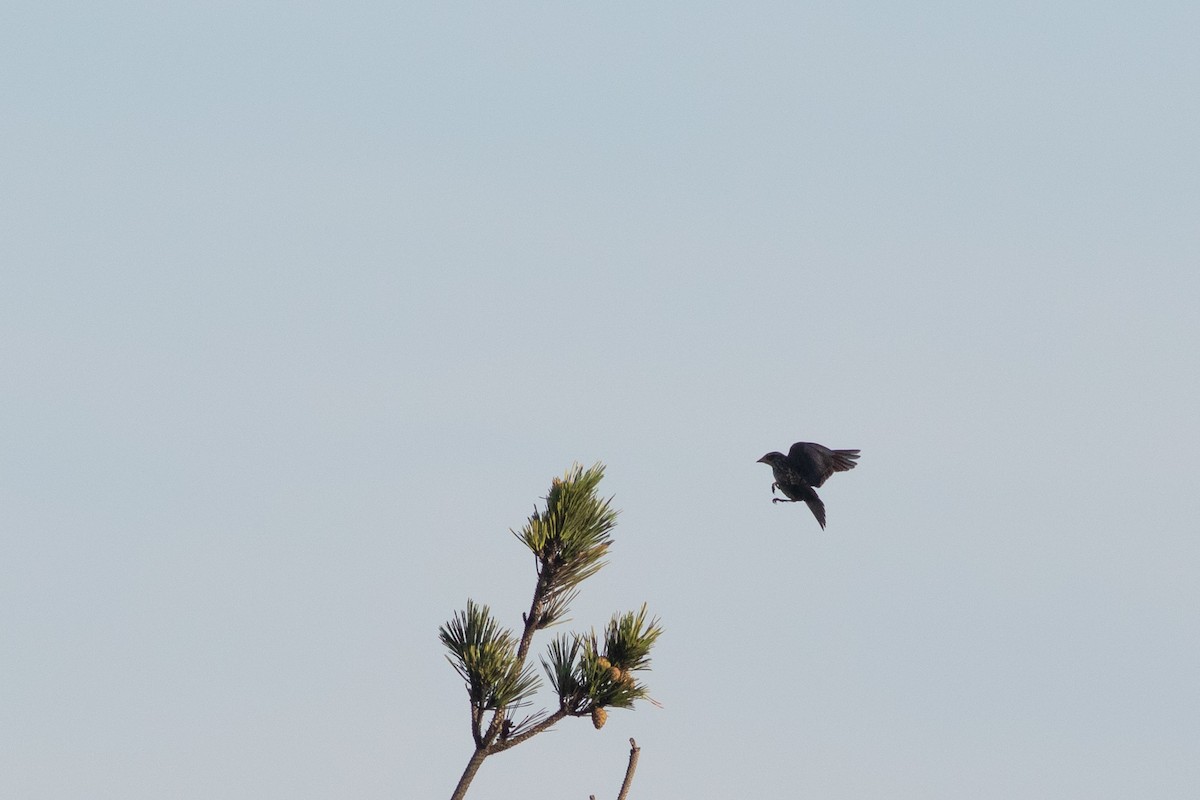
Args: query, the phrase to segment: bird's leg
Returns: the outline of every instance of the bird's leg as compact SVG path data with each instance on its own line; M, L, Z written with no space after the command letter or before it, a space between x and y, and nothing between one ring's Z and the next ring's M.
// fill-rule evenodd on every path
M797 500L778 498L772 498L772 503L785 502L798 502Z
M774 494L778 486L778 482L773 482L771 485L771 490L773 494Z

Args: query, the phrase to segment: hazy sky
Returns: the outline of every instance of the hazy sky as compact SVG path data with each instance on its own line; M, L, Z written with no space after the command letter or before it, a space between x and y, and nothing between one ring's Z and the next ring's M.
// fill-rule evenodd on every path
M666 629L646 680L662 707L613 712L603 732L578 719L484 763L470 797L503 800L615 797L632 737L644 748L632 798L1192 798L1200 785L1200 469L1200 12L1194 3L459 3L7 3L0 13L0 796L31 799L446 798L472 749L465 692L438 644L437 628L471 596L516 627L533 588L533 559L509 533L572 462L608 464L604 488L622 512L609 567L584 586L570 625L582 630L647 601ZM770 470L755 459L799 439L863 450L859 468L826 484L827 532L802 507L770 504Z

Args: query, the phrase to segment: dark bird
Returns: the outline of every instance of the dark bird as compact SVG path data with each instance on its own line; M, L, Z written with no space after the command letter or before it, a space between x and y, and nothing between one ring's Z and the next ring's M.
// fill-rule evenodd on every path
M773 497L772 502L805 502L824 530L826 524L824 504L815 492L815 488L822 486L826 479L835 472L847 471L854 468L859 457L859 450L832 450L820 444L805 442L797 442L791 446L787 455L777 452L769 452L757 461L771 466L775 481L772 485L772 493L777 487L787 499Z

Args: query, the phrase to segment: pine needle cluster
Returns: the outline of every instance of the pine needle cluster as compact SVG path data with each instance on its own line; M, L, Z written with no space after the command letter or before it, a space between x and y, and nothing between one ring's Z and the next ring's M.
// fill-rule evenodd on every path
M598 464L586 471L577 465L561 479L554 478L542 513L535 508L523 529L512 532L534 555L537 561L538 583L534 603L526 619L527 625L532 619L534 631L546 628L560 621L577 595L577 585L601 569L612 541L610 533L616 524L617 512L611 508L611 499L601 500L597 493L597 487L603 475L603 466Z
M548 658L542 658L542 664L560 701L560 708L570 715L581 716L606 707L631 708L636 700L649 699L645 685L636 677L635 672L649 669L649 652L662 631L657 619L649 620L644 604L641 610L613 616L605 632L602 646L593 632L586 636L562 633L549 644Z
M539 688L540 680L529 667L523 667L517 656L516 640L511 631L499 627L487 606L481 606L468 599L466 612L456 612L449 623L440 629L440 639L450 652L448 658L455 669L465 681L472 708L480 712L524 705L529 697Z

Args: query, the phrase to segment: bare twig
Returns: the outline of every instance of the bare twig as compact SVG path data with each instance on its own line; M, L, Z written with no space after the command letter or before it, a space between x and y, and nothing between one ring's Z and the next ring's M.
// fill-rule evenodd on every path
M630 743L631 749L626 774L620 792L618 796L618 800L626 800L638 761L640 753L640 748L634 739L630 738Z
M620 792L618 796L618 800L626 800L632 781L640 753L640 749L633 738L630 738L631 749L626 774ZM588 800L596 800L596 795L590 795Z

